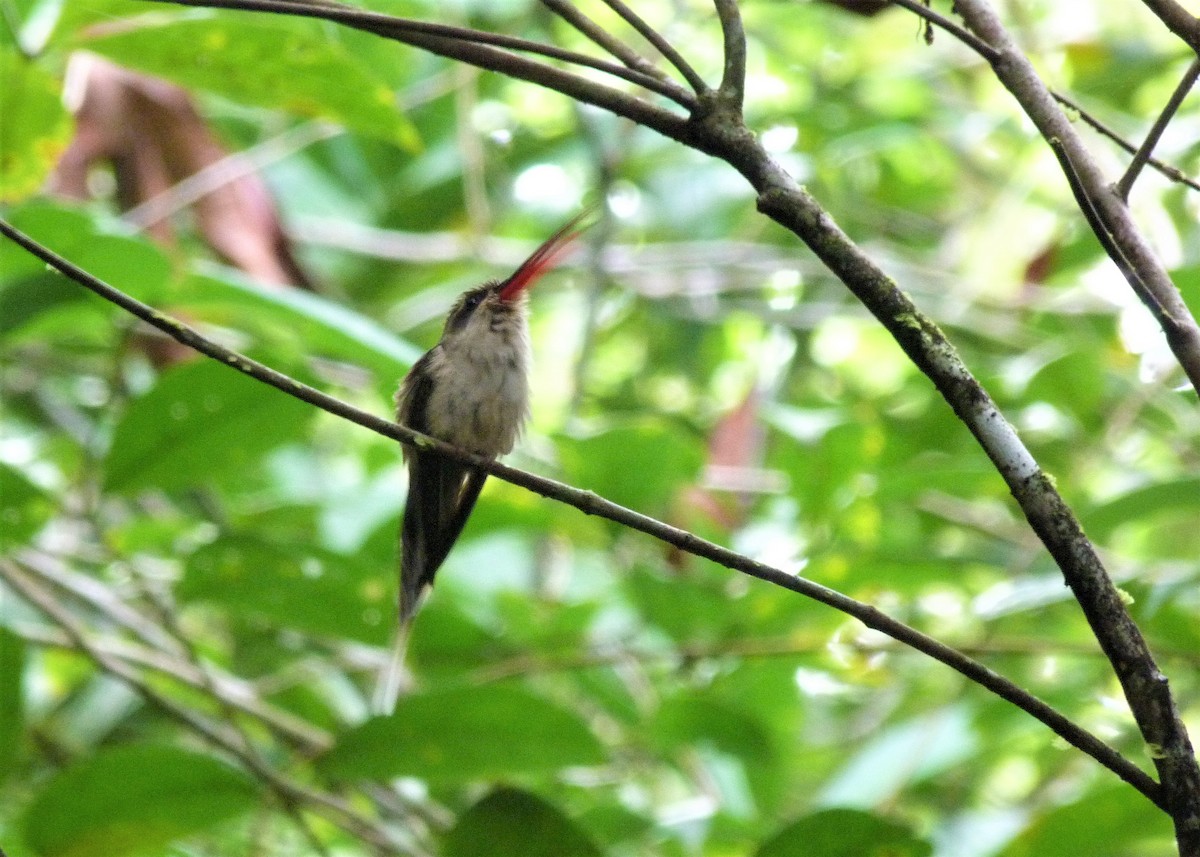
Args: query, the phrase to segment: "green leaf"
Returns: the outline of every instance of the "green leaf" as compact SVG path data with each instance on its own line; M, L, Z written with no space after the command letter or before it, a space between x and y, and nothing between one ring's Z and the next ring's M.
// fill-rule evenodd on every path
M41 187L69 141L72 123L63 106L58 81L12 50L0 48L0 116L4 117L0 124L0 202L11 202L30 196Z
M421 355L420 350L394 334L372 319L336 302L302 290L270 288L244 280L232 271L223 271L218 275L198 274L188 277L171 299L172 304L203 320L234 325L241 331L256 332L269 341L289 341L302 354L348 361L369 368L382 381L394 385Z
M624 586L632 602L639 610L644 621L658 627L676 640L693 642L697 640L719 638L737 618L737 612L730 609L730 597L722 587L729 582L729 573L720 573L720 577L712 577L699 570L690 575L677 575L672 579L666 579L649 569L635 569L626 578Z
M397 107L395 94L382 82L374 78L334 41L322 35L322 25L311 21L289 20L260 21L244 15L233 16L189 13L184 16L138 18L111 35L82 40L82 46L126 66L173 81L186 88L208 90L238 102L287 111L299 116L329 119L371 136L383 138L411 149L417 145L414 132Z
M615 800L600 804L586 812L577 819L582 827L588 832L593 840L602 842L609 846L644 836L654 828L655 823L652 818L634 811Z
M1052 360L1037 371L1030 380L1025 395L1030 399L1048 402L1059 408L1072 411L1077 418L1085 421L1097 418L1096 412L1102 409L1106 397L1104 378L1103 350L1094 342L1089 350L1076 350Z
M740 758L744 763L755 766L768 765L775 761L769 736L762 726L750 713L724 701L690 696L680 696L664 701L656 713L650 732L664 753L673 754L683 748L706 745L721 752Z
M821 799L824 803L848 806L871 807L889 798L909 783L920 781L970 758L978 749L979 740L972 730L966 710L961 706L931 711L925 715L885 729L855 753L822 792Z
M600 857L601 852L580 828L558 808L534 794L512 788L500 788L493 791L461 815L444 837L441 854L445 857L473 857L484 854L494 857Z
M1135 853L1152 853L1139 851L1134 844L1155 837L1170 843L1172 833L1169 817L1148 802L1131 795L1128 787L1123 785L1102 789L1068 805L1048 810L1037 819L1001 853L1001 857L1037 857L1042 854L1057 857L1120 857ZM1173 853L1170 847L1160 853Z
M161 249L144 239L111 232L120 225L96 220L73 208L36 201L14 211L11 218L14 225L58 254L98 277L144 301L154 303L162 298L171 270L169 261ZM117 313L116 309L90 293L85 288L50 270L38 259L13 243L0 240L0 336L12 335L39 321L50 326L64 325L69 331L76 322L71 314L62 311L69 304L78 304L83 311L93 313ZM112 331L108 330L105 338L112 340Z
M603 746L576 714L523 690L499 685L436 691L403 698L392 716L373 718L342 735L334 749L319 761L320 767L333 777L382 778L413 776L440 782L463 782L482 778L553 772L565 767L597 765L606 760Z
M0 546L14 546L26 542L48 519L53 510L53 501L19 472L0 463Z
M263 618L281 626L334 637L345 637L382 645L386 643L393 626L394 606L390 600L391 590L380 582L378 569L368 568L351 558L325 552L303 545L274 543L249 535L226 535L200 549L188 559L186 576L177 589L180 598L224 605L237 616Z
M105 749L54 776L35 798L24 818L26 838L33 851L43 857L117 857L158 852L172 840L201 830L251 809L259 791L251 778L211 756L164 745L142 744Z
M24 716L23 682L25 661L25 645L22 639L6 628L0 627L0 784L12 774L21 738Z
M178 366L165 374L147 394L132 402L116 427L109 455L105 462L105 488L114 491L130 491L152 487L167 490L222 483L240 476L266 452L286 441L300 438L314 408L209 359Z
M1100 540L1107 540L1119 526L1128 523L1147 524L1152 517L1163 512L1182 513L1188 510L1200 510L1200 478L1187 477L1138 488L1116 497L1098 506L1082 516L1082 522L1090 537Z
M756 857L926 857L932 853L932 845L916 836L906 827L869 813L848 809L831 809L812 814L792 823L762 844L754 853Z
M621 505L651 514L666 508L678 487L694 481L703 463L704 453L699 441L661 422L639 420L612 427L585 437L559 437L556 442L568 481L596 492Z

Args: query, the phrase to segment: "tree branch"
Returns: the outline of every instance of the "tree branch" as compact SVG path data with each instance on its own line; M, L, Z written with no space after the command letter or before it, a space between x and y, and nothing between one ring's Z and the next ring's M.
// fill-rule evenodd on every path
M668 79L665 72L620 40L609 33L578 9L568 0L541 0L542 4L569 24L584 36L632 69L664 80Z
M183 631L176 617L174 607L163 594L155 591L149 581L141 574L136 577L144 595L157 612L160 625L180 647L187 665L195 670L202 689L217 706L222 720L227 724L232 740L236 741L243 757L251 762L253 772L269 768L270 764L243 726L237 710L218 689L215 677L191 640ZM274 790L285 813L292 821L317 857L330 857L330 851L304 815L304 807L293 791L280 788L269 778L266 783Z
M1057 102L1075 112L1085 123L1129 154L1136 154L1138 148L1086 110L1072 98L1057 91L1050 91ZM1185 174L1175 166L1152 157L1148 159L1148 164L1170 180L1187 186L1194 190L1200 190L1200 183Z
M1122 200L1127 201L1131 189L1142 169L1150 159L1156 145L1180 106L1200 75L1200 56L1197 56L1191 63L1137 152L1116 187L1116 191Z
M292 396L390 438L477 467L505 481L659 539L683 551L775 585L841 611L866 625L944 664L1030 714L1068 742L1100 762L1160 807L1159 786L1118 752L1038 698L973 659L870 606L831 589L757 561L658 520L610 502L589 491L585 491L469 453L363 411L207 339L192 328L149 307L81 269L0 219L0 233L81 285L189 347ZM992 405L993 419L1007 426ZM763 204L772 216L782 216L779 211ZM1036 471L1025 478L1032 480L1041 473ZM988 430L1000 434L999 426ZM915 319L902 324L917 325Z
M488 46L410 32L396 38L437 53L547 86L578 100L608 109L735 166L758 193L759 209L798 235L883 324L917 366L931 379L995 464L1032 526L1059 565L1101 641L1131 636L1141 640L1094 550L1060 495L936 325L917 311L906 295L840 230L825 211L766 152L747 129L736 106L718 101L689 120L617 91ZM387 436L477 465L500 477L659 537L680 548L837 607L890 635L897 631L888 617L834 592L746 559L688 534L564 486L500 465L478 460L305 388L305 399ZM1122 231L1116 238L1133 244L1125 248L1134 269L1164 279L1170 296L1173 286L1135 230L1132 239ZM983 35L1001 54L993 64L1001 76L1032 73L1014 47ZM1181 318L1163 315L1168 339L1176 349L1193 342L1195 325L1185 310ZM931 647L919 648L981 683L991 680L982 666L956 665L938 653L936 640ZM257 377L299 396L296 382L253 363ZM1155 671L1153 688L1159 710L1174 715L1174 706L1163 677ZM181 342L205 350L188 339L197 335L147 308ZM1151 745L1153 756L1161 751L1171 756L1170 766L1186 765L1177 742ZM1200 380L1200 349L1184 349L1183 368ZM1071 127L1046 93L1052 114L1064 122L1066 138L1078 146ZM251 375L251 363L226 351L225 361ZM238 6L235 0L189 0L190 5ZM1103 208L1119 201L1110 193L1099 201ZM1126 218L1115 221L1123 229L1134 229ZM1114 221L1105 210L1105 222L1112 230ZM916 649L925 641L904 639ZM1145 775L1130 764L1143 784ZM1084 175L1089 187L1096 176ZM979 5L965 0L958 7Z
M1200 329L1166 270L1133 221L1127 206L1110 188L1069 119L1063 112L986 0L965 0L955 5L970 28L1000 53L990 62L998 78L1016 99L1057 155L1065 173L1077 174L1077 201L1086 214L1090 207L1096 213L1093 225L1098 238L1120 268L1131 286L1158 321L1175 356L1195 390L1200 394Z
M1054 150L1093 229L1132 286L1158 319L1174 352L1195 388L1200 389L1200 331L1167 273L1136 228L1123 201L1107 187L1089 152L986 0L957 0L956 7L968 26L1002 54L992 65L999 79L1008 88ZM1200 766L1163 674L1158 668L1141 633L1126 611L1120 596L1088 544L1088 561L1064 567L1064 573L1096 636L1113 665L1128 702L1157 767L1175 827L1181 855L1200 856ZM1046 520L1051 532L1079 528L1073 520Z
M697 94L701 95L709 91L708 85L673 45L621 0L602 0L607 5L632 27L669 61L681 74Z
M665 97L689 109L695 106L695 97L675 82L586 55L531 40L467 28L402 18L362 10L332 2L313 3L302 0L149 0L180 5L255 11L325 19L439 53L432 45L440 45L445 49L452 45L490 48L497 54L517 59L510 51L534 54L597 70L635 84ZM524 60L547 71L553 67ZM444 54L460 60L464 57Z
M721 24L724 47L724 70L718 92L728 105L733 106L740 112L743 107L747 52L745 33L736 0L713 0Z
M1000 58L1000 53L989 44L952 20L929 8L919 0L889 0L894 4L912 12L924 20L944 30L969 47L991 63ZM1051 96L1057 101L1073 110L1084 122L1132 155L1138 149L1068 96L1055 90L1050 90ZM1200 183L1187 177L1180 169L1150 157L1148 164L1173 181L1185 184L1195 190L1200 190Z
M1200 55L1200 20L1175 0L1141 0L1169 29Z

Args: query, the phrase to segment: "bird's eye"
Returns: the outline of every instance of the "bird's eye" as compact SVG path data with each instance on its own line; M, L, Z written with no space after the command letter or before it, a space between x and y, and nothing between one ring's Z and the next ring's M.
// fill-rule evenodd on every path
M464 307L469 310L477 308L482 301L484 297L482 293L475 293L467 296L464 302Z

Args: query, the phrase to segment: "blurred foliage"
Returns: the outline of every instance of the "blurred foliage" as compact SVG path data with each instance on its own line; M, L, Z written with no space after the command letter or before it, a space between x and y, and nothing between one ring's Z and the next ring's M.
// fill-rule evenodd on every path
M85 268L284 372L382 414L410 361L437 340L441 316L459 290L503 271L589 197L606 195L612 212L585 258L548 279L533 296L535 420L511 461L606 496L858 597L978 656L1150 768L1117 686L1060 577L976 444L889 338L794 239L755 213L751 192L729 168L564 98L323 23L102 0L13 0L0 35L0 170L8 218ZM1167 818L1012 706L835 613L493 480L417 624L408 654L412 681L394 716L372 716L371 700L395 624L397 524L405 479L395 445L204 360L162 364L137 324L4 242L0 246L0 546L92 635L178 705L241 727L268 762L299 783L346 791L371 815L370 782L396 784L410 835L446 855L1157 855L1174 853ZM1200 730L1199 414L1153 325L1084 226L1050 154L981 61L941 32L926 46L915 18L898 8L863 18L825 4L749 0L748 122L777 156L950 335L1082 519L1126 593L1193 730ZM10 857L310 853L281 802L229 757L100 670L11 588L0 588L0 840ZM36 194L70 135L59 93L70 54L87 50L186 87L229 148L261 153L305 122L334 121L342 130L264 160L263 171L321 294L266 287L215 264L181 213L173 246L157 246L117 216L113 174L95 171L93 202L71 203ZM1136 143L1189 61L1185 47L1125 2L1057 3L1013 3L1015 30L1051 82ZM1134 208L1195 309L1200 311L1200 196L1148 171L1134 189ZM588 46L535 2L390 3L379 10ZM719 32L705 4L638 3L709 79L720 74ZM1200 116L1190 100L1156 154L1194 175L1200 164ZM268 722L214 702L208 684L184 682L195 657L276 715ZM371 854L369 847L309 812L312 833L338 854ZM1126 156L1089 131L1098 159L1115 178Z

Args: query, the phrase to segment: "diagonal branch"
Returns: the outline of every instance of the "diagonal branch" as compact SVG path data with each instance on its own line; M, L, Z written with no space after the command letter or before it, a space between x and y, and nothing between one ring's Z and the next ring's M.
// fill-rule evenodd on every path
M721 24L724 47L724 67L722 79L718 90L721 96L730 106L734 106L740 111L743 105L747 55L746 39L744 29L736 0L713 0Z
M992 64L997 76L1016 98L1052 148L1099 240L1138 294L1156 316L1175 354L1195 388L1200 389L1200 330L1164 268L1134 224L1127 206L1105 183L1102 174L1072 126L986 0L957 0L955 7L968 26L1001 53ZM1181 854L1200 855L1200 766L1167 684L1140 631L1121 602L1120 595L1098 562L1094 568L1083 566L1084 576L1066 575L1101 647L1112 663L1138 727L1151 750L1168 803Z
M472 465L510 483L654 537L685 552L780 587L833 608L942 663L1023 710L1120 777L1160 807L1159 785L1121 754L1040 699L975 660L871 606L815 582L789 574L663 522L611 502L597 495L472 454L361 410L213 342L185 324L159 312L84 271L0 219L0 232L75 282L188 346L274 388L389 438Z
M990 62L996 74L1053 149L1068 177L1073 173L1079 178L1073 188L1082 211L1095 210L1092 224L1099 240L1124 274L1131 287L1154 316L1192 387L1200 394L1200 328L1160 260L1134 222L1127 206L1111 189L1078 133L986 0L964 0L955 5L969 27L999 53Z
M210 2L194 2L190 0L149 0L153 2L172 2L177 4L267 12L325 19L399 41L420 46L419 38L434 38L449 42L486 46L542 56L597 70L653 91L687 108L694 106L695 98L676 83L658 76L569 50L523 38L462 27L403 18L362 10L332 2L311 3L300 0L214 0Z
M708 85L673 45L621 0L602 0L606 4L653 46L676 68L698 95L703 95L709 91Z
M330 749L334 741L331 735L283 710L262 701L247 683L224 674L217 674L214 695L216 700L258 721L273 734L306 755L313 756ZM136 643L93 635L91 642L97 651L134 667L141 667L196 690L207 690L196 668L187 662ZM69 636L46 625L23 623L11 625L11 629L24 640L38 646L68 650L78 649ZM23 571L32 572L28 567L22 566Z
M459 38L433 33L424 28L407 26L415 22L330 4L308 4L294 0L148 0L156 3L298 15L332 21L379 35L441 56L539 85L581 101L605 109L674 138L683 132L688 119L678 114L611 87L471 38ZM656 91L664 85L662 81L647 77L638 84ZM693 96L680 89L690 101ZM466 30L469 35L479 31Z
M237 710L218 690L215 677L193 643L183 632L175 616L174 609L161 595L153 590L145 579L140 578L143 590L159 615L162 626L181 648L187 664L195 669L200 681L201 688L218 707L222 720L228 725L230 736L238 751L253 771L268 769L270 762L251 738L238 715ZM304 806L293 791L280 787L272 778L265 778L266 783L275 791L279 803L315 854L321 857L330 857L331 853L303 813Z
M1057 91L1051 91L1052 95L1057 102L1075 112L1085 123L1129 154L1136 154L1137 148L1111 128L1086 110L1075 100ZM1150 157L1147 162L1152 167L1170 180L1187 186L1194 190L1200 190L1200 183L1186 175L1181 170L1154 157Z
M1123 200L1127 201L1132 186L1143 168L1150 159L1156 145L1185 98L1200 76L1200 56L1197 56L1191 63L1180 82L1168 100L1142 145L1137 151L1126 172L1116 186L1116 191Z
M954 21L927 7L919 0L889 0L893 4L906 9L931 24L944 30L969 47L990 63L1000 58L1000 53L988 43ZM1138 149L1068 96L1057 91L1049 90L1052 97L1061 104L1071 109L1088 125L1130 154L1135 154ZM1150 157L1148 164L1173 181L1184 184L1195 190L1200 190L1200 183L1188 177L1180 169Z
M622 41L609 33L577 8L568 0L541 0L542 4L564 20L592 42L606 51L630 68L663 80L668 79L666 73Z
M1141 0L1165 25L1168 29L1185 42L1200 55L1200 18L1190 12L1175 0Z

